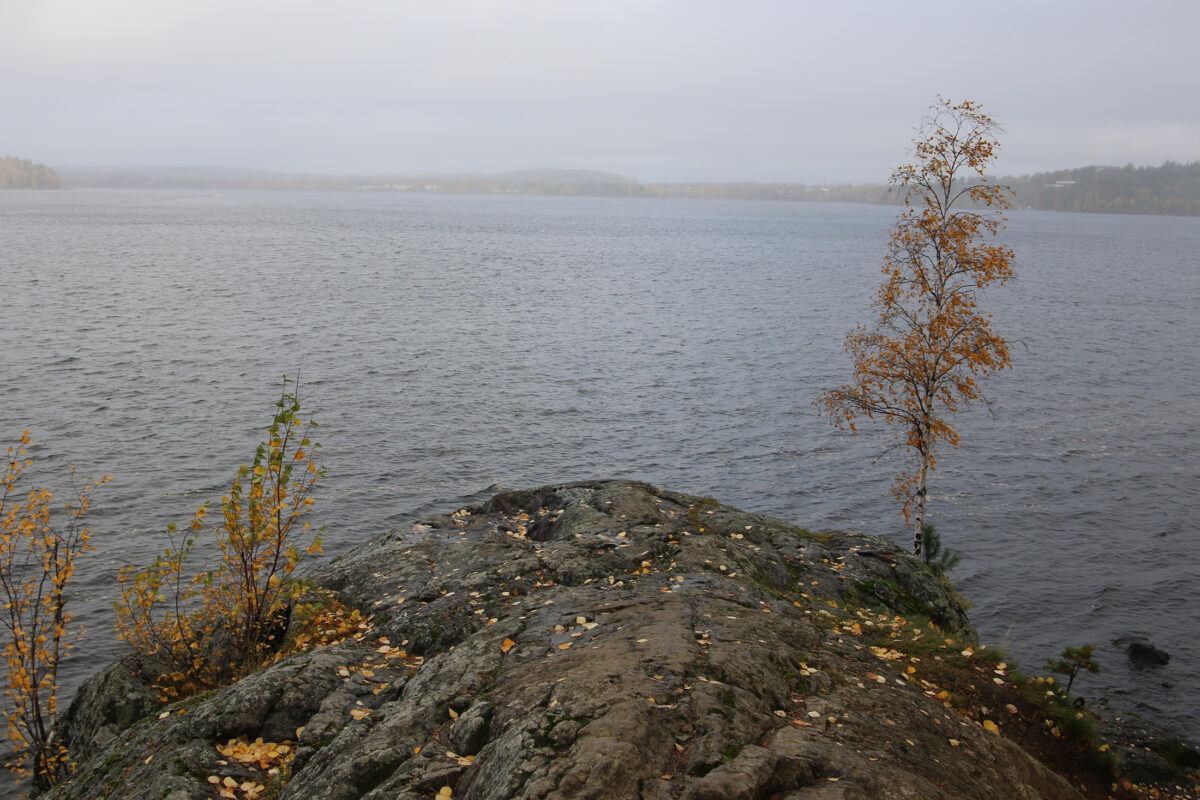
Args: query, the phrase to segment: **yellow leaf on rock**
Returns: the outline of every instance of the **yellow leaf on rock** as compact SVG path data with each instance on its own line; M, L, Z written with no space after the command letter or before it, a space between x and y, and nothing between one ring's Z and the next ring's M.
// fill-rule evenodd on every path
M998 734L998 727L994 721L988 719L983 721L983 727L987 730Z
M513 640L507 638L501 643L500 648L504 654L508 652L517 644Z

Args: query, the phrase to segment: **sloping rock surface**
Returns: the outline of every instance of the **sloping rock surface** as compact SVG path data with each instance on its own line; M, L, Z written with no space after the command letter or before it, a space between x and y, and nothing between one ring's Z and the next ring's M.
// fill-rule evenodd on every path
M278 798L413 800L451 795L462 800L634 800L734 800L1004 798L1076 798L1077 792L1013 743L954 713L845 631L857 617L846 606L922 614L948 633L973 637L963 609L920 564L881 539L854 534L813 534L776 519L634 482L591 482L500 493L485 504L390 531L333 563L313 579L374 618L363 637L291 657L220 692L165 708L152 707L123 662L98 675L73 706L65 733L81 765L70 782L47 795L54 798L209 798L220 791L209 776L272 784L256 767L228 760L216 747L234 737L295 742L295 757Z

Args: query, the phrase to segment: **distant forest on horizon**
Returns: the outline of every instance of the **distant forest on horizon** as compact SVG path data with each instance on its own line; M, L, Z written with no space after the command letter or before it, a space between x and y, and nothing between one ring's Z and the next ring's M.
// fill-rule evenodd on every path
M1200 216L1200 161L1185 164L1169 161L1158 167L1113 166L1091 166L993 179L1012 188L1012 207L1087 213L1111 213ZM706 197L769 200L773 199L836 202L860 202L876 204L901 204L904 195L885 184L847 184L827 186L788 184L729 183L723 184L683 183L679 184L651 184L644 187L646 196L671 197Z
M62 188L62 183L59 175L52 169L44 165L34 163L28 160L5 156L0 159L0 189L55 189Z
M66 168L58 171L20 158L0 157L0 188L160 188L217 191L233 190L366 191L522 194L542 195L765 200L899 204L903 196L885 184L810 185L791 183L723 182L642 183L624 176L587 170L535 169L493 175L341 176L277 173L247 170L188 168L152 169ZM1160 166L1090 166L995 179L1013 189L1013 207L1074 212L1200 216L1200 161L1185 163L1169 161Z

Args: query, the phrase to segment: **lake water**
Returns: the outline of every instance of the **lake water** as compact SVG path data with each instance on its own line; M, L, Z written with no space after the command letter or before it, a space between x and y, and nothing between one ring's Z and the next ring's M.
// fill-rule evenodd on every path
M495 484L513 487L596 477L631 477L786 518L812 528L849 528L909 539L887 488L901 464L886 426L854 436L833 430L811 404L821 390L849 379L842 336L868 313L895 208L850 205L491 196L67 191L0 193L0 436L11 442L26 427L36 439L37 479L63 490L65 466L117 478L95 496L96 553L79 566L76 611L91 632L64 669L68 690L121 651L110 630L116 570L151 560L167 522L184 523L200 502L217 499L265 431L282 373L301 376L305 407L317 413L329 472L317 509L333 555L420 512L454 507ZM1078 215L1012 212L1006 240L1016 250L1018 279L985 300L1012 347L1014 367L986 383L989 405L958 416L964 447L943 453L931 482L930 518L962 561L954 575L985 642L1004 645L1031 673L1067 645L1095 644L1104 672L1078 680L1078 692L1200 740L1200 557L1197 546L1200 464L1200 219ZM1141 635L1172 654L1165 668L1134 670L1112 640Z

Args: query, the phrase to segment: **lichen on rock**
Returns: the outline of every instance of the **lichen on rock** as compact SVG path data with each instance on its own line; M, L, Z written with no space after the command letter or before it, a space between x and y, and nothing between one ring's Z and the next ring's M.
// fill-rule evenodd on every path
M266 788L280 798L435 798L448 789L456 800L863 798L1077 798L1077 790L1012 742L951 708L888 646L891 629L969 648L976 637L958 600L920 563L879 538L849 533L813 534L784 521L635 482L602 480L499 493L483 504L424 519L379 536L308 578L371 617L371 628L343 642L299 653L209 696L159 708L146 692L103 672L81 692L62 730L81 763L70 781L47 795L53 798L204 798L218 796L210 777ZM294 741L286 768L269 775L259 763L232 762L217 748L236 738ZM116 694L139 699L126 709Z

